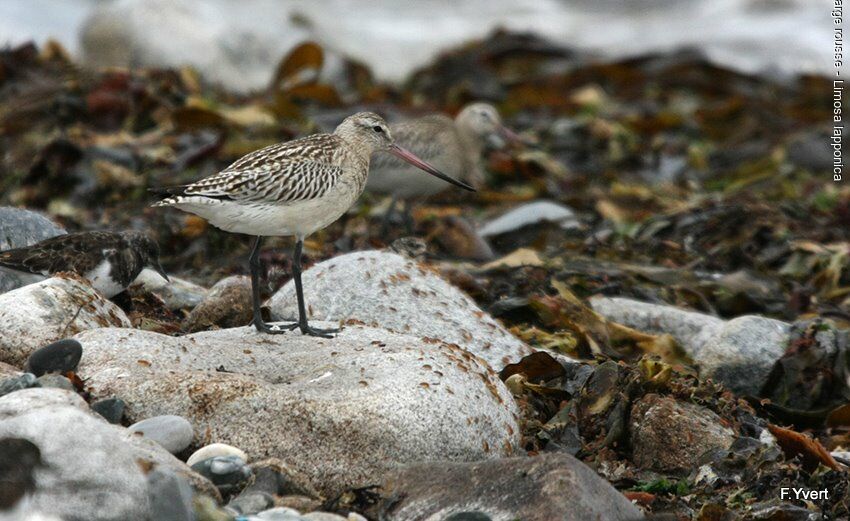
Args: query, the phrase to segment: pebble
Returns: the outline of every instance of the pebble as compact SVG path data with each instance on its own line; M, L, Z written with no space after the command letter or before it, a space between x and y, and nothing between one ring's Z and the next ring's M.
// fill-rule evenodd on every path
M147 475L149 491L150 507L151 514L150 518L159 521L195 521L193 506L193 492L188 482L184 479L172 472L155 469Z
M21 375L0 381L0 397L19 390L35 387L40 387L40 384L37 380L36 376L30 373L25 373Z
M155 441L167 450L173 454L179 453L185 449L191 444L193 437L193 429L191 423L183 417L172 415L164 415L148 418L138 422L130 426L129 430L134 433L140 433L146 438Z
M274 498L268 493L256 491L246 491L233 499L228 503L227 508L238 514L254 514L262 511L274 506L275 502Z
M186 462L190 467L197 463L214 457L223 456L236 456L246 462L248 461L248 457L246 453L240 449L223 443L213 443L200 448L191 455Z
M317 499L321 494L310 484L309 478L303 473L296 470L278 458L271 458L250 464L255 478L246 490L265 492L276 496L299 495ZM298 509L303 511L306 509Z
M347 521L347 519L340 515L331 513L323 512L311 512L302 516L303 519L311 521Z
M82 346L78 341L71 339L63 339L43 347L34 351L29 357L26 364L26 370L31 373L37 376L41 376L48 373L58 373L63 374L67 372L76 370L82 355Z
M91 409L102 416L111 424L120 424L125 408L125 402L118 398L112 397L99 400L91 404Z
M301 515L299 511L290 508L282 507L276 507L259 513L253 519L272 521L303 521L304 518Z
M59 374L46 374L37 378L37 382L41 388L55 388L73 392L76 392L75 387L69 379Z
M252 475L250 467L246 464L244 460L236 456L218 456L212 458L206 459L191 466L192 470L209 479L219 490L224 495L230 495L239 491L248 482Z
M444 521L492 521L492 518L488 515L484 513L476 511L469 512L462 512L456 513L446 517Z

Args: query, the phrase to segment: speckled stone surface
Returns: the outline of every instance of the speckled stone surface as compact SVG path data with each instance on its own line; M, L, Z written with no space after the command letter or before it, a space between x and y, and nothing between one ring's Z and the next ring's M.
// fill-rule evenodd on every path
M88 329L111 326L130 327L130 321L124 312L117 306L104 298L83 279L59 276L5 293L0 296L0 361L22 368L32 352L46 345Z
M45 239L66 233L64 229L40 213L19 208L9 207L0 207L0 251L28 246ZM0 294L33 282L34 278L27 276L22 277L17 273L0 268Z
M600 298L590 299L593 309L610 320L650 333L670 333L699 366L701 376L715 379L734 391L743 394L757 394L775 362L784 352L787 346L790 324L773 319L751 315L738 317L727 321L704 314L687 311L671 306L651 304L624 298Z
M71 392L54 389L26 389L0 398L0 437L23 437L38 446L46 466L36 474L37 486L31 503L38 511L68 519L84 519L94 521L113 521L148 518L148 489L143 464L165 469L187 477L196 488L207 493L217 494L211 484L153 442L127 435L126 429L109 424L90 410L81 397Z
M396 464L437 460L469 461L510 455L519 444L518 410L508 390L483 360L455 346L362 326L349 325L333 340L304 336L297 332L270 336L246 327L175 337L126 329L98 329L77 335L85 354L78 371L95 397L118 396L127 403L125 415L130 421L162 414L180 414L195 426L196 446L219 442L243 449L252 461L276 456L307 476L319 491L330 496L348 487L372 483Z
M337 321L353 319L369 325L421 337L433 338L456 344L485 359L497 371L531 353L532 349L510 334L497 322L475 304L473 300L423 265L394 253L379 251L364 251L339 256L313 266L302 275L309 316L316 319ZM271 298L268 303L273 317L281 321L297 316L294 283L290 281Z

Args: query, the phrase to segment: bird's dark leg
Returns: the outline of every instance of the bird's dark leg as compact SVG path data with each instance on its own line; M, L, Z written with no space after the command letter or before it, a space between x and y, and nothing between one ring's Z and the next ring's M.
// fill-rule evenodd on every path
M298 238L296 244L292 260L293 270L293 277L295 284L298 304L299 316L298 326L303 334L313 336L328 338L332 338L332 334L339 332L339 329L326 329L312 328L308 323L305 302L302 285L301 274L301 260L303 245L303 240Z
M259 258L260 246L262 237L256 236L249 259L249 264L251 276L252 290L253 318L252 322L257 331L269 334L280 334L293 329L299 325L297 323L282 326L268 325L263 321L261 312L260 289L260 276L261 266Z

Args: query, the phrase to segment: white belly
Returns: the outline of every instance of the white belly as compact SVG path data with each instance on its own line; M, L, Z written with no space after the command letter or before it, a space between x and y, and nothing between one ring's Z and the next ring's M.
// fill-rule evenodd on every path
M242 203L209 199L201 197L188 197L173 206L195 214L208 220L212 225L229 232L260 236L294 236L302 238L329 225L341 217L354 202L359 194L349 193L342 191L334 191L321 198L284 204Z
M111 266L109 262L104 260L93 269L84 275L91 283L94 288L108 298L110 298L127 289L114 281L110 276Z

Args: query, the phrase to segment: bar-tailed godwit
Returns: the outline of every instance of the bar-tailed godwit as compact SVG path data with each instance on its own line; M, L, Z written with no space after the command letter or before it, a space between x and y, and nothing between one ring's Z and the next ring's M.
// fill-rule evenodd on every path
M241 158L221 172L188 185L159 189L171 195L152 206L173 206L205 218L213 225L226 231L256 236L249 260L252 281L253 305L253 323L257 330L266 333L280 333L297 328L304 334L327 337L338 329L320 329L309 326L301 281L301 257L304 238L336 221L352 206L365 187L372 153L380 151L389 152L435 177L465 189L475 191L469 184L451 178L395 143L386 122L375 113L361 112L348 117L331 134L317 134L257 150ZM293 258L293 278L295 282L299 313L298 322L286 325L271 325L264 322L260 313L259 250L263 236L295 236L296 242Z
M482 165L482 152L487 140L496 137L513 142L521 141L520 137L504 125L496 108L490 104L478 102L466 105L453 119L441 114L430 115L393 124L390 128L397 142L448 175L477 187L481 186L485 178ZM371 192L392 195L392 200L385 219L389 219L399 199L405 205L404 213L407 214L409 201L413 198L429 197L445 189L445 184L425 176L408 176L410 166L390 156L380 156L372 163L366 189Z

